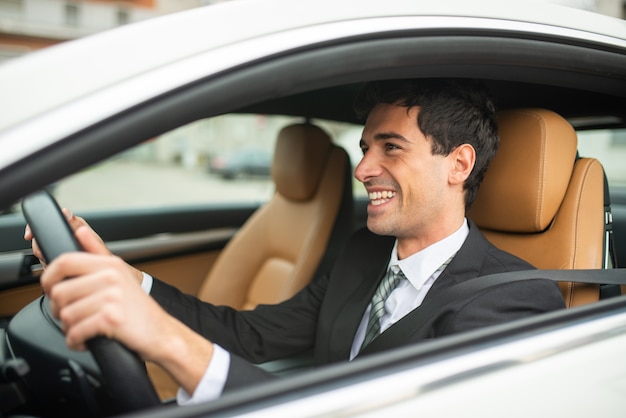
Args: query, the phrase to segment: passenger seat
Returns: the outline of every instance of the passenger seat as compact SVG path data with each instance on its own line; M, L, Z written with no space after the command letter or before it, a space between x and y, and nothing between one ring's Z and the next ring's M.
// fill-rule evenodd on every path
M231 306L236 309L252 309L259 304L274 304L286 300L303 288L318 275L323 274L330 268L340 248L353 230L353 205L351 163L345 150L333 144L328 134L318 127L310 124L296 124L285 127L278 135L272 167L272 175L276 190L272 198L248 219L219 255L197 295L200 299L214 304ZM170 399L176 395L177 386L165 371L154 364L148 362L149 375L161 399Z
M318 127L310 124L297 124L286 127L279 133L272 165L272 175L276 189L274 196L247 221L223 250L197 294L201 300L240 309L252 309L259 304L274 304L288 299L308 284L319 270L323 270L331 265L338 246L345 241L352 230L353 199L352 194L351 167L347 153L341 148L333 144L328 134Z

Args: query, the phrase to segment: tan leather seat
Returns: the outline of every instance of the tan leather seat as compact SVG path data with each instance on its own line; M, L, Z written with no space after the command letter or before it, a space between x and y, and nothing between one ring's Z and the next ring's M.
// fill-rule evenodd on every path
M571 125L563 118L552 111L541 109L520 109L504 111L499 114L500 148L488 170L469 215L493 244L526 260L540 269L589 269L602 268L604 226L603 185L603 168L598 160L591 158L577 159L577 135ZM595 285L567 283L559 283L568 307L589 303L599 299L599 287Z
M333 145L329 136L319 127L309 124L296 124L284 128L278 136L272 168L272 175L276 189L274 196L250 218L223 250L197 294L199 298L212 303L231 306L237 309L251 309L260 304L274 304L289 298L304 287L314 276L325 253L329 256L325 261L325 266L330 264L332 256L327 250L333 229L339 216L332 243L335 247L351 233L352 201L351 167L347 153L341 148Z

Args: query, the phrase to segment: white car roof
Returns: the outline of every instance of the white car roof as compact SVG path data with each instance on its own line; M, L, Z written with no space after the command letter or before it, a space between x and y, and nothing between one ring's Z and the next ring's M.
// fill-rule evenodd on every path
M370 1L346 0L324 0L312 2L285 0L239 0L186 11L130 25L52 47L12 61L0 66L0 89L3 93L3 99L0 103L0 131L75 99L171 63L248 39L280 34L299 28L309 28L344 21L361 21L374 19L413 16L437 18L430 24L440 27L463 25L487 26L502 20L547 25L565 30L585 31L587 39L594 34L626 45L626 24L621 20L579 10L543 3L526 3L518 1L447 1L427 2L402 0ZM462 20L450 18L477 18L481 21Z

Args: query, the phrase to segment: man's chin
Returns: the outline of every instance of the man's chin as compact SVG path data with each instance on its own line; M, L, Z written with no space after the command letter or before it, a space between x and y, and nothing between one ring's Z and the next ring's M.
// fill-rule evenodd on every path
M384 226L379 223L375 222L373 222L368 219L367 226L368 230L373 233L377 235L386 236L395 236L394 232L389 228Z

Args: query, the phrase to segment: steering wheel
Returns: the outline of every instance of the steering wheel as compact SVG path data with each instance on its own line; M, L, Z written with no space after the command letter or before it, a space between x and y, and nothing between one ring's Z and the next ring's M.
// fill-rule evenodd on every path
M80 393L88 411L92 412L96 409L119 413L152 407L160 404L160 400L147 374L145 365L138 355L116 341L103 337L97 337L87 342L91 357L84 353L72 351L65 345L60 323L51 315L47 298L43 296L19 312L12 320L7 331L8 342L15 354L26 359L31 367L31 371L39 367L48 368L52 373L56 372L57 376L35 376L46 383L46 391L51 391L50 385L68 385L72 389L66 392ZM82 251L70 227L53 197L47 191L39 191L24 198L22 205L24 215L47 262L66 252ZM56 400L66 397L62 401L67 401L68 394L54 395ZM93 359L98 366L94 368Z

